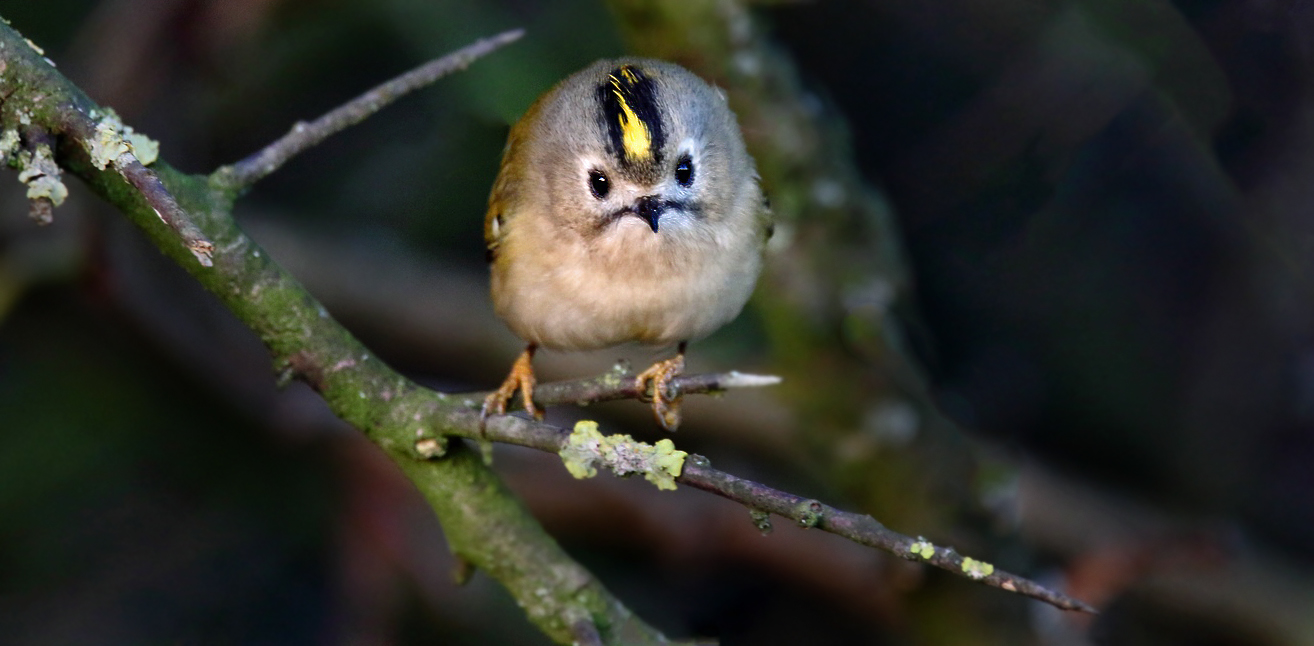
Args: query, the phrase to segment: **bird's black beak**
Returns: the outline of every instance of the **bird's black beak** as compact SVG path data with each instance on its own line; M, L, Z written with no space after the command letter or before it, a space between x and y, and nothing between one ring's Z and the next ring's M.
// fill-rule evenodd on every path
M650 195L641 197L637 201L634 208L634 212L648 223L654 233L658 232L659 224L659 220L666 207L666 205L662 199L657 196Z

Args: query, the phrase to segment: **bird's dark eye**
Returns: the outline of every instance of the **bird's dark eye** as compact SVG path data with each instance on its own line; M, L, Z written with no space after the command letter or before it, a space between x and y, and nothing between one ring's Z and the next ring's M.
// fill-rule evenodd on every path
M610 190L610 184L606 175L601 171L595 169L589 171L588 176L589 186L593 196L597 199L601 200L607 197Z
M675 169L675 177L678 183L684 187L689 187L692 183L694 176L693 162L690 156L686 154L679 159Z

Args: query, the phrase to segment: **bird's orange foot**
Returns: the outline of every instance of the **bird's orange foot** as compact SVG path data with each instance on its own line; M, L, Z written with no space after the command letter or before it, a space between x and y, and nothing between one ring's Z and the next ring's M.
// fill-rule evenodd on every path
M536 420L541 420L544 412L537 408L533 401L533 391L537 381L532 366L532 359L535 348L531 345L517 359L513 365L509 374L499 388L486 397L481 412L481 427L489 416L505 414L508 404L518 389L521 393L525 410Z
M673 358L655 364L636 376L636 382L640 390L650 394L654 415L661 426L668 431L676 431L681 421L680 404L683 396L679 394L671 396L669 389L670 383L684 371L684 362L683 346L680 352Z

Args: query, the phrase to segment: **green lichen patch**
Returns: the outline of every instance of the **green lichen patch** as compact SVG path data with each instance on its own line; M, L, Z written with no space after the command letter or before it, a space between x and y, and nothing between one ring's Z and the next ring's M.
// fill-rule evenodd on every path
M928 560L934 557L935 553L935 546L930 542L919 537L919 540L910 545L909 552L924 559Z
M989 563L973 559L969 557L965 557L962 562L961 567L962 571L970 578L974 580L980 580L994 573L994 566Z
M817 526L822 519L824 508L820 502L813 500L806 500L796 506L796 516L799 526L805 528L812 528Z
M671 439L663 439L652 445L634 440L631 436L622 434L603 436L598 429L597 422L582 420L575 425L566 445L559 453L568 471L578 480L596 476L599 465L605 467L621 478L640 473L660 490L676 490L675 478L680 475L687 453L676 449Z

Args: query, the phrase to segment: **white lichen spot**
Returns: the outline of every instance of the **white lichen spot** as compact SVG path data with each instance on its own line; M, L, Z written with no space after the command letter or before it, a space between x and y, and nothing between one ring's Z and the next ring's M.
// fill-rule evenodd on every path
M359 398L364 399L366 398L366 394L362 391L358 391L358 394Z
M0 157L6 159L18 151L20 144L20 140L19 135L16 129L9 129L0 134Z
M933 558L935 554L935 546L930 542L920 537L920 538L909 547L909 552L926 560Z
M994 573L994 566L989 563L973 559L969 557L965 557L962 562L961 567L962 571L970 578L976 580L980 580Z
M18 118L21 125L31 125L31 115L29 111L22 109L18 109L17 114Z
M671 439L663 439L652 445L635 440L629 435L619 434L604 436L599 432L597 422L583 420L576 423L565 447L561 448L560 455L568 471L578 480L596 476L598 465L608 468L617 476L624 477L639 473L660 490L676 490L675 478L680 475L687 453L676 449Z
M25 38L25 42L39 55L44 56L44 50L33 42L31 39Z
M54 160L52 151L48 145L42 143L32 152L21 156L20 163L19 181L27 185L27 199L32 200L42 198L48 199L56 207L62 204L68 194L67 187L61 182L61 172Z
M347 358L336 363L332 366L331 371L335 372L356 366L356 362L352 358Z

